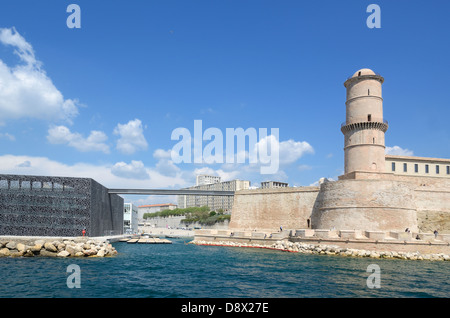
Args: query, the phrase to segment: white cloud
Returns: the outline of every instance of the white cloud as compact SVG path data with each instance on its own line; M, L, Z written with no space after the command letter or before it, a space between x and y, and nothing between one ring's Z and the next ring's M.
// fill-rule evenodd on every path
M108 164L98 165L86 163L77 163L70 165L66 164L44 157L4 155L0 157L0 174L42 175L43 176L55 176L87 178L92 178L104 186L110 188L128 188L132 189L141 188L180 188L192 185L180 176L172 177L163 175L151 168L145 168L149 178L145 179L139 178L132 178L130 174L128 178L120 177L112 173L112 168L116 165Z
M15 166L20 167L31 167L31 162L28 160L25 161Z
M142 180L149 179L150 177L142 161L138 161L132 160L130 164L126 164L125 162L119 162L114 165L111 169L111 173L116 176L123 178L133 179L137 179Z
M221 177L221 181L231 181L229 180L237 179L241 172L241 171L238 170L226 171L222 169L213 169L210 167L204 167L200 168L194 169L193 173L194 179L196 175L204 174L208 175L212 175Z
M314 150L312 146L308 142L304 141L301 142L290 139L290 140L280 142L279 147L280 164L290 164L295 162L299 159L306 154L314 154Z
M8 133L0 133L0 139L3 138L4 138L10 141L15 141L15 136Z
M120 137L117 142L116 148L122 153L127 154L132 154L139 150L146 150L148 146L147 142L143 134L143 129L141 121L138 119L131 120L126 124L119 124L115 127L114 132L115 135L119 135Z
M398 146L395 146L391 147L386 147L385 149L385 153L390 155L409 156L413 156L413 151L412 151L408 149L404 149Z
M171 158L171 150L166 151L162 149L157 149L153 154L154 158L158 159L158 161L155 166L156 171L157 171L162 174L168 176L173 177L180 173L181 169L174 164Z
M161 160L162 159L171 159L171 154L172 150L170 150L156 149L153 154L154 158Z
M10 67L0 60L0 120L3 121L8 119L31 118L49 120L64 120L69 122L78 115L77 100L65 99L62 94L54 85L46 73L41 67L42 63L36 59L32 46L17 32L15 28L0 28L0 43L6 46L10 46L14 48L14 52L20 59L22 63L14 66Z
M74 148L82 152L96 151L100 151L105 153L109 153L109 146L105 142L108 138L104 132L98 131L91 131L90 135L85 139L81 134L77 133L72 133L68 127L62 126L53 126L48 131L47 140L53 144L65 144Z
M264 138L263 138L256 144L259 154L268 152L270 157L271 149L278 149L279 155L279 160L280 164L290 164L295 162L305 154L314 154L314 149L308 142L304 141L295 141L291 139L284 141L280 142L272 135L270 135Z

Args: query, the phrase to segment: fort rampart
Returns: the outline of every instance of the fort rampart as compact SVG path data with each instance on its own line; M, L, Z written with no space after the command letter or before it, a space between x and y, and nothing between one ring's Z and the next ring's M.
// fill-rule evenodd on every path
M273 189L240 190L235 193L233 211L229 227L232 231L252 230L274 232L281 228L290 229L299 229L303 228L320 229L383 231L403 231L407 228L415 232L432 232L436 230L442 234L450 234L450 180L441 178L402 176L387 174L358 173L338 181L323 182L319 187L296 187Z

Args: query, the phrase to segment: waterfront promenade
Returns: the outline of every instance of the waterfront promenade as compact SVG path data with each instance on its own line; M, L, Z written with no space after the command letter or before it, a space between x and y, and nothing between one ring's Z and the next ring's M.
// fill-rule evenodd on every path
M299 230L285 230L275 233L260 231L202 230L195 231L195 238L191 243L201 245L215 245L245 247L254 247L284 250L292 252L309 252L321 254L338 254L348 256L360 256L413 259L431 259L450 260L450 234L435 235L431 233L417 233L370 231L345 230L340 231L332 230L323 230L301 229Z

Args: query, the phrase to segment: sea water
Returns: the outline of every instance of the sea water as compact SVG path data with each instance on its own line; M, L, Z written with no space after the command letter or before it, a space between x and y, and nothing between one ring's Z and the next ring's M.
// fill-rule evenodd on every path
M183 239L172 239L173 244L131 244L123 242L112 243L118 252L116 257L96 258L48 258L44 257L26 258L0 258L0 297L33 298L170 298L314 298L406 297L410 298L423 297L434 297L445 298L450 296L450 262L438 261L413 261L394 259L380 259L294 253L263 249L213 246L200 246L189 244ZM79 265L79 289L68 283L71 273L67 267L72 264ZM368 269L372 263L379 266L379 289L367 283L372 273Z

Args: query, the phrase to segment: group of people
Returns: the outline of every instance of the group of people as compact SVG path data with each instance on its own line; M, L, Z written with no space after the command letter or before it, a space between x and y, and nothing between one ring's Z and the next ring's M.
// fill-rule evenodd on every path
M436 239L438 235L439 234L437 230L436 229L433 233L435 237ZM408 227L407 229L406 227L405 232L410 233L410 229ZM418 240L420 239L420 238L418 234L416 236L417 241Z

